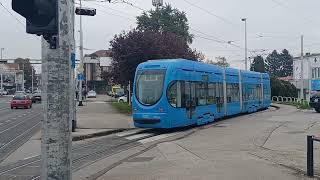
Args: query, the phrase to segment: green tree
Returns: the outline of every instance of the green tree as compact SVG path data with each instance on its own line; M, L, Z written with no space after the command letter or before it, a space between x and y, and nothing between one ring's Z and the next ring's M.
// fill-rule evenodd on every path
M192 43L193 37L193 35L189 33L189 27L188 20L186 16L186 13L175 8L171 8L173 7L167 3L165 6L157 8L158 9L148 11L137 17L137 25L138 23L137 29L141 30L154 31L162 33L163 32L170 32L175 34L183 39L188 43Z
M24 75L25 85L26 88L30 88L32 85L32 71L34 75L35 73L35 71L33 67L30 62L30 59L26 58L27 59L21 58L17 58L16 60L15 58L15 63L19 65L19 70L20 70L24 71Z
M104 72L102 75L102 78L110 82L120 84L127 84L129 80L133 81L136 68L139 64L148 60L158 59L162 59L183 58L193 60L198 60L202 54L195 51L190 48L187 42L173 33L167 32L159 33L161 32L148 31L132 30L127 33L125 32L115 36L111 42L112 58L113 58L112 65L112 69L111 73Z
M260 72L264 73L265 71L265 65L264 60L262 56L257 56L255 57L254 58L254 59L250 69L251 71Z
M297 97L298 94L298 90L297 89L294 85L289 82L277 79L276 77L272 77L270 78L271 88L271 95L274 96L292 97Z
M289 54L288 50L284 49L280 54L275 50L270 54L267 56L266 61L266 70L271 74L276 77L284 77L292 75L293 71L293 57Z

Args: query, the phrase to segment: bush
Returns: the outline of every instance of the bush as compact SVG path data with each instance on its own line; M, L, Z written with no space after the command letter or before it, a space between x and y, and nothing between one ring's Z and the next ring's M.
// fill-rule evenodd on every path
M128 105L130 104L124 103L113 102L111 103L113 108L114 108L121 113L128 114L128 115L132 114L132 107L130 106Z

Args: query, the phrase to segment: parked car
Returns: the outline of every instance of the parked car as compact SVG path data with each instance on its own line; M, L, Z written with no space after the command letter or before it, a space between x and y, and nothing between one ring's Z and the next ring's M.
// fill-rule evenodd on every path
M320 113L320 91L316 93L311 96L310 101L309 103L310 107L314 108L316 111L316 112Z
M125 95L123 96L118 98L118 102L120 103L127 102L127 95Z
M127 95L125 95L118 98L118 100L119 103L127 102L127 98L128 100ZM132 101L132 95L131 97L131 103Z
M34 103L40 102L40 104L42 100L41 95L40 93L34 93L31 99L33 104Z
M11 108L11 109L18 108L22 107L27 109L32 108L32 102L29 96L27 95L21 94L17 94L19 95L15 95L12 100L10 104Z
M95 91L92 90L88 92L87 97L90 98L96 98L96 94L97 95Z

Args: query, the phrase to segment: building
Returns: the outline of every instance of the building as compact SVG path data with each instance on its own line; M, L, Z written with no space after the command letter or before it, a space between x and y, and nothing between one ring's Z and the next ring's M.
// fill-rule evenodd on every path
M293 58L293 78L290 82L295 85L298 89L299 93L298 97L300 98L302 82L303 82L303 88L304 99L309 100L313 90L314 91L318 89L312 88L314 83L315 82L320 80L320 53L318 54L313 54L307 53L303 58L303 81L301 79L301 57L297 57Z
M94 90L98 92L104 91L106 92L107 91L106 87L107 83L105 80L103 80L101 76L103 71L111 72L111 64L112 60L111 55L111 51L109 50L100 50L91 54L85 55L84 60L84 71L85 79L87 86L87 90Z

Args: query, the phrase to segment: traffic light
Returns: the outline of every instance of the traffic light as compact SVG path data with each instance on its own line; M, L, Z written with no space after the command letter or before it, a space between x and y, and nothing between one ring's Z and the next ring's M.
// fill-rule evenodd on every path
M51 47L54 47L56 42L56 35L58 35L58 0L12 0L12 9L16 12L22 16L26 18L26 32L30 34L35 34L39 36L43 35L44 39L45 39L50 43Z
M83 8L77 7L75 11L76 14L79 15L91 16L95 16L96 14L96 9L90 8Z

